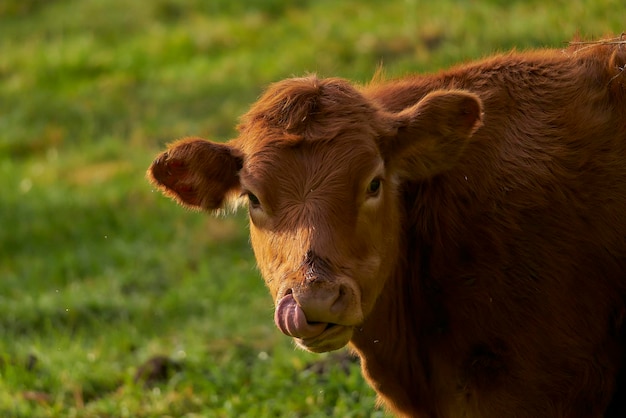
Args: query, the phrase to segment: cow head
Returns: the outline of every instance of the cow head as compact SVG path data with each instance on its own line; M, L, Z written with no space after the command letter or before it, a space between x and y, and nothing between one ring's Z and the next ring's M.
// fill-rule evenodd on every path
M400 113L389 113L349 83L339 79L319 79L312 77L284 80L271 86L242 119L239 137L226 143L217 143L195 138L187 138L174 143L154 161L148 172L150 180L166 194L185 206L213 211L248 203L251 240L259 268L275 302L275 322L281 331L294 338L300 346L315 352L334 350L348 343L355 327L360 325L372 310L397 262L402 242L403 205L400 194L402 181L426 179L452 167L461 156L468 139L480 124L483 107L478 97L465 91L434 91Z

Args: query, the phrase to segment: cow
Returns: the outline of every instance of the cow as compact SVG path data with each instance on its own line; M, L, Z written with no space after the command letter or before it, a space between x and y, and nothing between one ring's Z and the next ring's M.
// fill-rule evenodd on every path
M430 74L414 74L391 80L381 76L362 86L341 78L323 78L313 74L272 83L241 119L237 137L223 143L188 136L171 144L152 164L147 175L158 189L184 206L216 213L248 205L251 243L258 266L275 304L275 325L301 347L312 352L326 352L348 346L360 357L363 375L390 412L407 417L587 418L626 417L626 44L621 37L594 43L577 42L562 48L502 53Z

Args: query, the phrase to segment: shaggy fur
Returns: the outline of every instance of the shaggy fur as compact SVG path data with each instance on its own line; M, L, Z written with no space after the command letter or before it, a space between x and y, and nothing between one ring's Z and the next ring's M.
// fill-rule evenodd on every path
M314 328L296 322L297 332L278 325L304 348L316 352L337 349L348 343L362 360L363 373L387 407L398 415L418 417L536 417L592 418L624 416L626 408L625 360L626 258L626 46L617 42L594 45L581 44L568 49L504 54L432 75L420 75L358 87L342 79L295 78L273 84L242 119L239 137L223 145L193 138L174 143L153 164L148 174L156 186L185 205L213 211L248 197L252 243L259 267L277 306L288 306L312 324L328 324L320 335L301 337Z

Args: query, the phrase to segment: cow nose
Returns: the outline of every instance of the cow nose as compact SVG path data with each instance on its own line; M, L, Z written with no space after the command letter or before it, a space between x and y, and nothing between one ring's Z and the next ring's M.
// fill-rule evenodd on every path
M330 323L335 323L340 320L343 312L346 308L346 289L344 285L337 283L335 284L319 278L309 280L302 286L292 289L293 297L303 311L309 323L317 322Z

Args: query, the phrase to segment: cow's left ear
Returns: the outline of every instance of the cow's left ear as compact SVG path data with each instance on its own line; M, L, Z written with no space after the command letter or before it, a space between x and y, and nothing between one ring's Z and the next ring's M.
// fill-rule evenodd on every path
M172 198L182 205L190 208L216 211L224 208L228 202L233 202L239 197L240 191L239 174L243 161L236 148L226 143L218 143L196 138L185 138L173 143L153 161L147 173L148 179L166 195Z
M483 108L481 99L475 94L461 90L439 90L427 94L416 104L396 114L389 115L392 134L381 138L380 147L388 166L405 178L417 180L434 176L453 167L462 155L469 139L482 124Z

